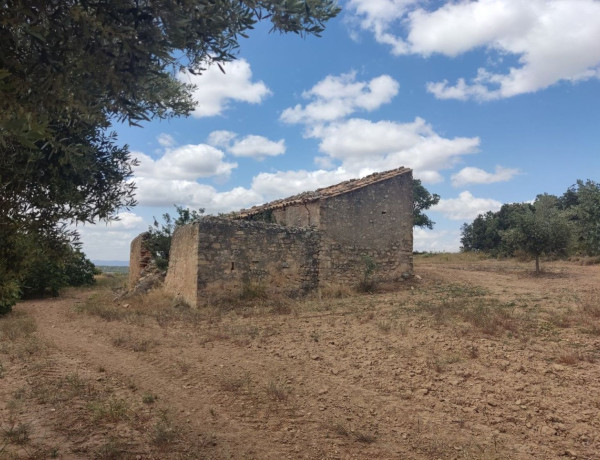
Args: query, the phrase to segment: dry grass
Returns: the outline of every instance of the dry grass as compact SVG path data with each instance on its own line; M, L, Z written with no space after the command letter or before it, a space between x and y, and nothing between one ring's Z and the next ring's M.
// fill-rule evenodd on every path
M9 341L14 342L22 338L30 336L36 329L35 321L32 317L28 316L22 312L16 311L1 318L0 323L0 341Z

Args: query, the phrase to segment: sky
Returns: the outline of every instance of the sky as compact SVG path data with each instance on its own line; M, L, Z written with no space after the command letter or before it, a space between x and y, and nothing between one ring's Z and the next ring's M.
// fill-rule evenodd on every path
M176 78L195 84L196 108L190 117L148 122L141 127L114 126L121 144L127 144L139 163L134 172L138 205L130 210L119 209L117 222L80 226L84 251L91 260L128 260L130 241L165 213L176 214L174 205L206 210L207 215L231 211L401 166L410 167L430 192L440 194L441 202L426 213L436 222L433 230L414 229L414 249L421 251L459 251L461 226L485 211L496 211L505 203L531 201L540 193L561 194L578 179L600 181L600 0L485 0L463 1L417 0L339 0L342 11L319 38L269 33L269 23L260 24L241 42L237 60L224 65L224 74L215 65L198 77L182 71Z

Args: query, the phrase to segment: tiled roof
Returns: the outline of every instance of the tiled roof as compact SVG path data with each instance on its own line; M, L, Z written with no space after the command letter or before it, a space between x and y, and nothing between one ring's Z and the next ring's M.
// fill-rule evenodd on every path
M401 167L396 169L378 173L374 173L361 179L353 179L339 183L335 185L308 192L304 192L290 197L274 201L247 209L243 209L231 217L241 219L253 216L262 212L316 201L323 198L327 198L347 193L388 179L411 172L410 168Z

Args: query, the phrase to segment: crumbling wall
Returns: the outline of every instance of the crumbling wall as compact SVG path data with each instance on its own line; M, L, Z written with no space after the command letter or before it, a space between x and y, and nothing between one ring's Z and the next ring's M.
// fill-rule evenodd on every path
M315 202L297 204L295 205L272 210L273 222L290 227L319 227L320 223L320 209L319 204L316 200Z
M237 297L245 295L280 294L296 298L317 289L319 281L318 266L318 255L320 247L320 234L311 229L283 227L279 225L260 222L231 220L215 218L204 218L199 223L178 228L173 237L170 260L165 289L172 294L178 295L192 305L207 303L216 298Z
M198 293L198 276L199 224L195 223L176 228L172 236L169 260L169 264L164 284L164 289L176 297L193 306L197 305Z
M322 234L322 248L320 256L320 275L322 280L343 284L356 284L362 280L369 265L374 268L372 275L378 280L387 281L394 281L412 274L413 220L412 174L403 174L342 194L321 201L320 218L320 230Z
M134 287L140 278L142 272L150 263L152 259L151 253L147 248L145 244L148 238L148 233L142 233L132 240L130 247L130 261L129 268L128 285L130 289Z

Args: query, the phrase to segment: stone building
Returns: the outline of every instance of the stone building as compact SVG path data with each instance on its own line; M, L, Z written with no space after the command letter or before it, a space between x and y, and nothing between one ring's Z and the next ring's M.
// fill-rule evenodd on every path
M276 201L231 214L224 218L207 217L197 223L178 228L173 236L169 266L165 283L166 290L193 305L210 302L212 298L241 294L250 290L261 290L293 296L301 296L329 285L357 285L368 276L382 282L398 280L412 275L413 220L412 171L407 168L399 168ZM132 264L136 256L132 253Z

